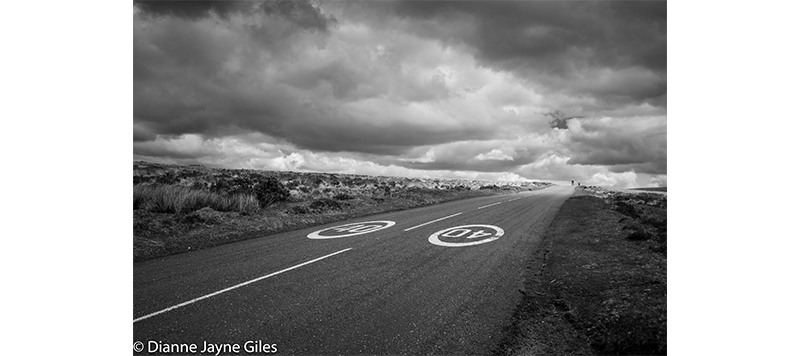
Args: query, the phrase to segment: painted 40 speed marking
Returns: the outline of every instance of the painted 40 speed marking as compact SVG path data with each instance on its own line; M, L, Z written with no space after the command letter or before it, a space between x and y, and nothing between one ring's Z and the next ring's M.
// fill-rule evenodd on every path
M482 225L477 224L473 225L465 225L447 228L430 235L429 242L435 245L449 247L460 247L471 246L495 241L505 234L503 229L493 225ZM463 242L448 242L440 240L442 237L447 238L463 238L468 241Z
M307 237L310 239L331 239L365 234L388 228L396 224L394 221L369 221L365 222L353 223L327 228L310 233Z

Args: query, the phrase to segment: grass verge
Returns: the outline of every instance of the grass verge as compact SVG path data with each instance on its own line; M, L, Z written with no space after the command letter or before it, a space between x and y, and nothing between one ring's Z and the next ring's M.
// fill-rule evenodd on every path
M509 355L640 355L666 354L667 267L666 260L666 206L662 209L652 205L634 203L627 196L625 206L616 198L607 200L579 193L566 201L548 229L538 250L530 261L526 273L523 296L516 310L506 338L498 349L498 353Z

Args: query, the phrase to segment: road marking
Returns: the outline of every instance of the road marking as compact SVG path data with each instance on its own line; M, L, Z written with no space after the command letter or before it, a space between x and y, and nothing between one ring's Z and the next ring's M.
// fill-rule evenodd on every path
M366 222L353 223L327 228L313 232L307 235L308 238L313 239L329 239L353 236L358 235L365 234L388 228L396 224L394 221L370 221ZM342 233L346 233L339 235L324 235L325 232Z
M503 202L499 202L491 204L485 206L479 207L476 209L481 209L492 206L497 205L502 203Z
M508 200L508 202L517 200L522 198L523 197L519 197L517 198L516 198Z
M449 218L462 214L462 212L459 212L459 213L448 216L431 221L403 230L406 231L407 231L415 229L419 227L423 226L436 222Z
M497 240L505 234L503 229L493 225L464 225L462 226L451 227L437 232L429 236L429 242L435 245L447 247L459 247L472 246ZM449 242L440 240L443 237L450 239L458 238L473 239L488 237L488 238L480 240L464 242ZM495 231L493 232L485 232L484 228Z
M321 260L350 250L353 248L348 248L343 250L320 257L279 271L263 276L223 289L182 303L170 307L144 316L134 319L133 323L179 308L199 301L205 299L227 292L252 283L292 270Z

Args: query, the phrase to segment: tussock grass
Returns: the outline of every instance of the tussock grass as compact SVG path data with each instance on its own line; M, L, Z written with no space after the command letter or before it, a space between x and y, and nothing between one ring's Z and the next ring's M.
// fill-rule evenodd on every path
M248 194L236 194L230 195L215 193L205 190L200 190L182 186L168 185L134 185L134 209L140 209L157 213L188 213L208 207L217 211L228 212L252 213L259 209L259 203L255 196Z

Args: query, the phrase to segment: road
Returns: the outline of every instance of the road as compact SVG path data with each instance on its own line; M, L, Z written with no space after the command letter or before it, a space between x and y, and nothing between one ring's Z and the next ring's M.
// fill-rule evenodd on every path
M489 354L501 337L519 298L525 264L558 209L573 192L573 186L553 186L542 190L507 195L476 198L373 216L288 232L134 264L134 341L174 344L196 344L200 351L205 342L243 346L249 340L273 345L283 354ZM350 235L337 238L308 238L319 230L319 237ZM464 225L486 225L457 229L443 230ZM385 223L355 224L367 221L386 221ZM438 232L440 237L432 243L430 236ZM337 230L330 227L349 225ZM358 235L352 234L383 228Z

